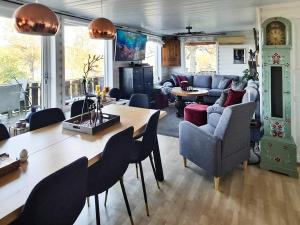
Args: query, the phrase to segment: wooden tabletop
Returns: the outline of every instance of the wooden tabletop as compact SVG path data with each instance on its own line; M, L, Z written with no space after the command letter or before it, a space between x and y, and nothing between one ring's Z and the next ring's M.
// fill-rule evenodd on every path
M10 174L0 177L0 225L9 223L18 217L25 202L34 186L45 177L53 173L81 157L86 156L89 160L89 166L99 159L99 154L103 149L109 138L118 132L131 126L134 126L134 136L140 134L144 129L150 116L155 112L155 110L138 108L112 104L104 107L102 112L118 115L120 115L120 123L114 125L93 135L78 133L74 131L64 130L61 123L54 124L46 127L11 138L5 141L0 141L0 153L8 153L13 158L18 157L21 150L26 149L29 153L28 163L22 164L20 169L10 173ZM161 117L165 116L167 112L161 111Z
M184 91L180 88L182 87L173 87L171 93L174 95L184 97L193 97L204 96L208 94L208 90L206 89L198 88L194 88L193 87L194 91Z

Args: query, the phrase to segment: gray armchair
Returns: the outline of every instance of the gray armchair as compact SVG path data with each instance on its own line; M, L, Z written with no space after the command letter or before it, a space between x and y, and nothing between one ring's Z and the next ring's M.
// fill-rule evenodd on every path
M208 117L208 124L203 126L198 127L189 122L183 120L179 125L180 154L183 156L185 165L186 167L186 158L205 170L211 175L215 177L215 189L218 190L220 178L225 174L233 169L237 165L243 161L245 170L250 153L250 122L255 110L256 103L252 102L248 102L230 106L224 109L222 115L215 113L211 113Z

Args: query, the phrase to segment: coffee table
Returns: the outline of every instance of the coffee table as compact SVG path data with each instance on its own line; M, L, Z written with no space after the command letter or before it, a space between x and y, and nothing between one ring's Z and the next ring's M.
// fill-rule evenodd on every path
M171 92L172 94L176 96L176 98L175 105L177 109L177 114L176 112L177 117L182 117L184 113L184 109L186 105L185 101L181 98L186 97L196 97L198 100L200 96L201 97L205 96L208 94L208 90L207 89L197 88L193 88L193 91L184 91L180 88L182 87L174 87Z

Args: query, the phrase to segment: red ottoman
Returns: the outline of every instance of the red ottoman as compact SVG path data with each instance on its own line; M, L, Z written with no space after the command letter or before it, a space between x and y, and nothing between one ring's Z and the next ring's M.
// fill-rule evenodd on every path
M199 104L195 103L191 103L193 104L190 104L184 108L184 120L188 121L198 126L205 125L207 122L207 109L208 105Z

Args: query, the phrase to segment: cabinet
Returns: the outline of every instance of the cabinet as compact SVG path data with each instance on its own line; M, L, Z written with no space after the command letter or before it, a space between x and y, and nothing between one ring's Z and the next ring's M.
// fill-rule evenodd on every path
M162 48L162 65L168 67L182 66L181 65L181 57L180 50L181 52L180 45L180 41L176 38L168 38L164 39L164 44Z
M139 67L120 67L119 70L119 87L120 85L121 98L125 99L129 99L132 94L136 93L140 93L147 94L150 100L152 98L153 88L153 67L151 66L141 66Z

